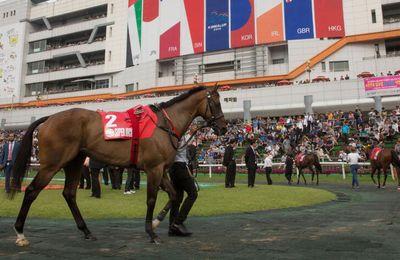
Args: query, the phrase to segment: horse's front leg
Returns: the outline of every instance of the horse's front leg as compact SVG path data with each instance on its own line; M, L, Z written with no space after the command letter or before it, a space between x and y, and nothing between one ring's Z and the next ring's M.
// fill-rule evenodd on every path
M374 175L377 169L374 167L372 167L371 172L371 178L374 184L376 185L376 181L375 180Z
M157 216L157 217L153 220L152 225L154 231L164 219L171 207L173 202L176 200L176 192L170 180L166 174L165 172L164 174L161 183L161 188L167 192L169 196L169 200L167 203Z
M159 166L145 170L147 174L147 209L145 225L145 229L146 233L150 236L150 242L157 244L161 243L160 242L159 237L155 233L152 226L153 214L157 198L157 196L163 174L163 166Z
M387 171L388 169L387 168L383 168L384 180L382 186L383 189L387 188L386 187L387 175Z
M380 189L381 185L380 186L380 181L381 169L378 169L377 177L378 181L377 188Z
M298 168L297 181L297 185L299 185L302 172L301 168Z

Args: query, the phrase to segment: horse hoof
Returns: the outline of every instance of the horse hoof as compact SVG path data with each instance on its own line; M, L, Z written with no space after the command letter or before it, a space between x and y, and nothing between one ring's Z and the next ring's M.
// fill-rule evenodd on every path
M386 186L383 186L380 188L385 189L386 189Z
M25 247L29 245L30 244L28 240L25 238L17 238L16 242L14 243L18 246L21 247Z
M89 234L85 236L85 240L91 241L95 241L98 239L96 237L91 234Z
M161 244L161 241L159 237L155 237L151 239L150 242L157 245Z
M398 187L397 190L400 191L400 187Z

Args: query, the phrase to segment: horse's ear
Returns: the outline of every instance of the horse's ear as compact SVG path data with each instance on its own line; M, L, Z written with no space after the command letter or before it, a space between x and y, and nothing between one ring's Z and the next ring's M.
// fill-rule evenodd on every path
M213 88L213 91L218 92L218 90L220 86L218 83L219 82L216 82Z

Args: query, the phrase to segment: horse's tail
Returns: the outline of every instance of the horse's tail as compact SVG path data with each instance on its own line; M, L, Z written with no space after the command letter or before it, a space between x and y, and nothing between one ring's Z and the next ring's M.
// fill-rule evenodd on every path
M42 123L46 121L49 117L48 116L39 119L31 124L27 130L21 142L21 145L14 164L12 170L12 174L11 191L9 194L9 198L12 199L14 198L15 194L21 190L21 185L25 175L28 165L30 162L31 153L32 149L32 144L33 134L36 128Z
M395 170L395 175L398 179L399 177L397 173L397 170L400 169L400 161L399 157L395 151L393 150L391 150L391 154L392 160L391 162L396 169Z
M315 162L314 163L315 166L318 172L322 174L322 167L319 160L318 156L315 154L313 154Z

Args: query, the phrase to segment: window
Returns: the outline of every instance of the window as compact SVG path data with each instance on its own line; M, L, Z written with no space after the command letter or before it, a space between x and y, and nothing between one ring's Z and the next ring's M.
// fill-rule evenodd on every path
M29 51L30 53L34 53L44 51L46 50L46 40L40 40L42 41L37 41L29 44Z
M28 75L33 74L41 73L45 72L45 61L39 61L37 62L33 62L28 64Z
M375 9L372 9L371 12L372 19L372 23L376 23L377 22L376 19L376 13Z
M321 66L322 72L326 72L326 63L325 62L321 62Z
M43 91L43 83L32 83L34 84L30 84L26 85L26 91L25 96L36 96L40 95Z
M126 92L129 92L134 91L135 86L134 82L133 84L127 84L126 87Z
M349 71L349 62L347 61L332 61L330 62L329 63L329 70L332 72Z
M103 79L105 80L96 80L95 83L95 89L106 88L110 87L109 86L109 80L107 79Z
M226 61L228 62L223 62L208 64L206 64L202 66L200 64L200 68L202 72L203 73L214 73L228 71L234 71L235 67L235 62L233 61Z
M274 59L272 60L272 64L281 64L285 63L285 62L284 58L280 58L278 59Z

